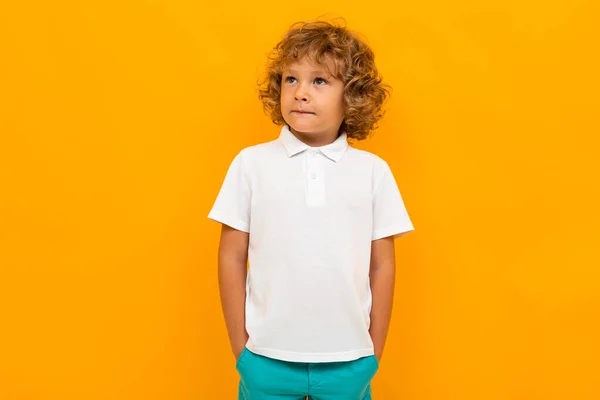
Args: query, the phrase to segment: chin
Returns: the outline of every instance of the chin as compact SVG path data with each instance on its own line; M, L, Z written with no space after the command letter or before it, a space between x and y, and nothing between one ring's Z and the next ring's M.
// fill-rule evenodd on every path
M296 123L292 124L288 124L291 128L298 132L305 133L311 133L315 131L315 127L311 124L299 124Z
M317 125L317 121L312 121L304 120L302 119L306 117L302 117L298 118L291 118L289 123L287 124L297 130L311 130L315 129Z

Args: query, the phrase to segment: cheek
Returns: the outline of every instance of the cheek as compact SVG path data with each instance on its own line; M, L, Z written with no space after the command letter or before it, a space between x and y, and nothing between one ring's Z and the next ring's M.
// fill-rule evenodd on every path
M279 99L280 105L282 109L286 109L289 102L287 99L286 95L282 92Z
M332 114L338 115L344 115L344 112L343 99L338 96L333 96L329 99L328 103L332 106L331 109Z
M288 102L289 103L292 98L293 100L293 93L289 90L282 89L281 93L280 94L280 101L282 104L286 102Z

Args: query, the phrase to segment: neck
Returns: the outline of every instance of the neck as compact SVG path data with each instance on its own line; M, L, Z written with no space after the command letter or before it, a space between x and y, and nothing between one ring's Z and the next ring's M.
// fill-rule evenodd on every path
M288 125L292 133L300 140L309 146L314 147L319 147L327 145L333 143L342 134L339 131L331 133L305 133L297 131Z

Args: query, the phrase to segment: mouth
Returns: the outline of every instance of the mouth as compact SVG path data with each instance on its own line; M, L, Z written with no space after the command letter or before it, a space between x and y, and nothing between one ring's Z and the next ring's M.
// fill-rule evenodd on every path
M308 114L315 114L312 112L305 111L299 110L292 110L292 113L303 114L301 115Z

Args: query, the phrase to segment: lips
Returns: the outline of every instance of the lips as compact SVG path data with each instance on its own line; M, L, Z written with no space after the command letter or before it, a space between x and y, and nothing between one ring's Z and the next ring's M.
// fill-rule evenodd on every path
M293 110L291 111L299 114L313 114L315 113L311 112L300 110Z

